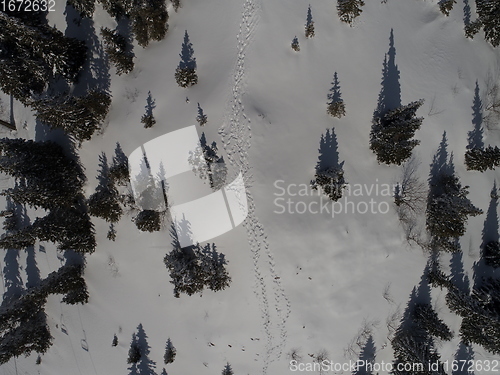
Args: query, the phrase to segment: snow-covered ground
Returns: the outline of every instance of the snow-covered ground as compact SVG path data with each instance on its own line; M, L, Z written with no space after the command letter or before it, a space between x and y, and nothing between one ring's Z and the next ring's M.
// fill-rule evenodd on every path
M105 152L110 161L118 141L127 155L152 138L195 124L198 102L209 119L203 129L210 144L215 140L232 173L243 172L249 194L249 216L242 226L213 240L218 250L226 255L232 282L227 290L175 298L163 257L172 250L168 229L153 234L140 232L126 215L117 226L117 242L106 240L107 223L95 218L98 246L95 253L87 257L85 276L90 292L89 304L74 306L63 304L60 296L50 296L46 308L54 344L36 366L36 355L11 361L0 367L0 374L87 375L131 374L126 359L133 334L141 323L150 349L150 365L158 375L165 366L167 374L219 374L228 361L236 374L290 374L288 352L296 347L306 363L324 348L330 360L340 363L357 360L361 349L355 342L362 328L372 329L377 363L393 361L387 318L406 307L413 287L418 287L428 258L421 248L407 243L392 202L385 189L396 182L402 169L378 164L369 147L371 120L380 94L384 59L389 51L400 71L401 103L426 99L418 114L426 119L415 137L422 142L415 150L420 162L419 174L426 183L430 164L445 131L449 155L453 154L456 171L464 185L469 185L471 201L486 212L497 171L467 172L463 163L468 131L472 130L473 102L476 83L484 103L488 86L500 79L499 51L484 41L482 32L473 40L464 38L464 11L469 5L475 18L473 0L459 0L448 18L440 13L436 0L408 0L368 1L352 28L338 20L334 0L310 2L316 37L306 40L304 33L308 3L303 1L261 0L184 0L178 14L170 7L169 31L165 39L144 48L134 46L136 68L128 76L116 76L110 67L112 106L104 131L82 146L80 153L88 178L86 194L94 192L100 152ZM376 201L375 212L352 212L352 205L335 206L343 213L317 212L321 198L307 186L314 175L322 137L328 130L337 136L339 160L344 162L345 177L353 189L345 198L364 211L364 202ZM198 68L199 84L184 90L176 85L174 74L186 29L192 42ZM443 291L432 289L432 305L455 333L454 340L437 344L443 360L453 360L458 349L460 320L445 305ZM478 259L485 214L470 219L467 232L461 239L465 272L472 278L472 266ZM339 120L326 114L326 100L336 71L348 115ZM62 264L52 243L36 245L36 262L43 277ZM16 124L28 121L26 129L19 129L18 136L36 138L32 115L15 102ZM145 130L140 122L149 90L157 103L153 112L158 124ZM173 364L162 365L166 338L177 348L177 356ZM488 129L485 122L485 144L500 144L499 126ZM97 6L94 29L113 25L113 21ZM64 32L67 26L61 3L50 21ZM21 282L26 283L26 252L18 253ZM475 359L495 359L480 347L474 347ZM289 46L296 35L301 49L295 53ZM111 346L114 333L118 338L118 347ZM446 272L449 257L442 256ZM354 194L354 187L362 188L362 194ZM0 258L2 270L7 260Z

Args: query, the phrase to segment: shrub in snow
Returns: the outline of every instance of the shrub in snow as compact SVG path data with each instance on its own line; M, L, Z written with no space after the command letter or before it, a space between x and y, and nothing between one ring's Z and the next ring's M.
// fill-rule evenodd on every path
M415 117L417 109L423 104L423 100L419 100L411 103L405 106L401 106L388 112L381 116L376 115L374 118L370 135L370 148L377 156L378 163L393 164L400 165L411 156L413 148L418 145L420 141L412 139L415 133L421 126L423 119Z
M114 334L112 342L112 346L114 347L118 345L118 339L116 335L117 334Z
M497 146L493 147L489 146L485 148L473 148L468 150L465 154L465 164L468 170L476 170L482 172L488 169L493 169L496 167L500 166L500 148Z
M363 0L337 0L337 10L339 17L342 22L348 23L352 25L353 20L357 17L362 13L362 8L365 4Z
M311 181L311 185L312 189L316 190L321 189L332 201L336 201L342 197L343 191L346 185L346 182L344 178L344 172L342 166L336 167L331 167L324 170L318 170L315 175L315 179Z
M300 51L300 48L298 38L295 36L293 40L292 39L291 48L295 51Z
M161 230L161 213L157 211L151 210L143 210L134 218L134 222L139 230L144 231L152 232Z

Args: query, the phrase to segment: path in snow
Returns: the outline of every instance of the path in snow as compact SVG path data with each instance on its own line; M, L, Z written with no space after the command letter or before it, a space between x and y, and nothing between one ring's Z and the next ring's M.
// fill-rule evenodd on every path
M233 77L231 103L224 118L223 124L219 130L223 145L234 173L242 172L245 182L248 204L248 216L244 223L253 257L256 282L255 292L260 306L266 338L266 350L263 366L263 375L267 374L269 364L280 357L284 349L287 335L286 323L290 314L290 304L275 269L274 257L269 247L264 228L256 216L254 199L248 188L251 184L251 167L248 161L248 151L251 145L251 123L245 112L242 98L245 93L244 87L246 50L252 38L257 24L259 7L254 0L245 0L243 7L242 18L237 36L238 57Z

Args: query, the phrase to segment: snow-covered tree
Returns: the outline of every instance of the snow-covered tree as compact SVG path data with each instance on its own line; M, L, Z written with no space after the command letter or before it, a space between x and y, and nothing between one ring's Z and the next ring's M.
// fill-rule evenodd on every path
M417 109L423 104L423 100L419 100L411 103L405 106L401 106L380 116L374 116L370 137L370 148L377 156L378 163L393 164L400 165L411 156L413 148L418 145L420 141L412 139L415 133L421 126L423 118L415 117Z
M351 25L355 18L359 16L362 12L362 8L365 4L363 0L337 0L337 10L340 20Z
M145 47L149 44L151 40L160 41L165 37L168 29L168 21L169 17L166 6L165 0L135 0L129 15L132 22L132 29L139 45Z
M92 18L93 14L95 10L95 4L96 0L67 0L67 4L72 5L83 17L87 17Z
M133 54L130 50L126 38L115 30L104 27L101 27L101 34L103 38L106 53L107 53L110 61L115 65L117 74L120 75L129 73L134 69Z
M500 166L500 148L497 146L493 147L489 146L484 148L473 148L466 151L465 156L465 164L468 170L475 170L483 172L488 169L493 169L496 167Z
M226 364L222 372L222 375L234 375L234 373L229 363L226 363Z
M315 33L314 22L312 18L312 14L311 7L309 4L307 15L307 20L305 26L305 36L306 38L310 38L314 37Z
M143 124L145 128L149 128L155 125L156 124L156 120L153 115L153 110L156 106L155 101L152 97L151 93L149 90L147 99L147 103L145 107L146 111L144 115L142 116L141 121Z
M157 211L153 210L143 210L134 218L134 222L139 230L144 231L152 232L161 230L161 213Z
M52 98L40 99L33 102L33 108L35 109L37 119L46 124L54 128L59 128L63 130L68 134L73 136L80 142L90 139L97 129L99 129L107 114L111 103L111 96L107 93L93 90L83 97L69 96L64 96Z
M164 363L167 364L174 362L176 355L176 349L173 345L169 337L166 342L165 352L164 357Z
M482 28L485 33L485 38L496 48L500 43L500 18L498 15L500 12L500 3L496 0L476 0L476 9L478 17L475 21L465 27L466 36L471 38Z
M194 53L193 49L192 44L189 39L189 36L186 29L184 39L182 46L182 50L180 55L181 59L175 73L175 77L177 84L181 87L187 87L198 83L198 77L196 71L197 64L196 63L196 58L193 57Z
M321 189L332 201L336 201L342 197L343 191L347 184L344 177L344 172L342 166L338 167L331 167L324 170L318 170L315 175L315 179L311 181L311 185L312 189L316 190Z
M205 115L203 109L201 108L199 102L198 104L198 114L196 118L196 120L200 126L204 126L208 121L207 115Z
M300 49L298 38L295 36L293 40L292 39L291 47L293 50L297 52L301 50Z
M428 199L426 214L427 215L426 224L427 229L432 237L432 243L444 250L453 252L458 251L453 240L463 235L466 229L465 225L469 216L477 216L483 212L473 205L467 197L469 193L468 186L462 186L458 178L451 172L443 171L436 179L435 185L431 187Z
M122 149L120 143L119 145L118 141L115 150L115 154L113 157L112 164L109 170L109 175L113 182L122 185L126 185L129 181L130 176L129 172L128 159Z

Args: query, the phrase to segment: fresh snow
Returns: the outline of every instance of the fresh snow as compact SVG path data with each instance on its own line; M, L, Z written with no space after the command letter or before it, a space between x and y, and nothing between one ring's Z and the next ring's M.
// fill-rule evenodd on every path
M116 226L117 242L106 240L107 223L93 217L97 232L98 250L87 258L85 276L90 294L89 304L73 306L61 303L61 296L50 296L46 308L54 344L36 366L36 354L13 360L0 367L0 374L85 375L132 374L126 361L132 335L142 323L150 349L149 359L157 375L165 368L168 374L220 374L228 361L236 374L290 374L288 352L297 347L305 363L312 363L311 355L326 349L329 359L340 364L357 359L361 349L355 339L363 327L371 328L376 348L376 363L393 361L386 320L397 310L404 311L413 287L418 288L428 257L417 245L407 245L390 196L345 196L356 204L373 198L378 202L387 202L390 209L387 214L275 213L281 209L274 202L281 190L274 185L307 184L314 178L321 135L334 128L347 183L371 186L396 183L401 168L377 164L375 155L368 149L371 121L381 88L383 63L392 29L403 105L422 98L426 101L416 114L425 118L415 137L422 143L414 149L421 161L419 175L426 183L432 159L446 131L448 150L463 185L470 185L470 201L486 212L499 169L482 173L465 171L464 161L476 81L484 104L487 85L500 80L499 51L485 42L481 31L473 40L464 38L464 6L470 5L474 21L474 0L458 1L448 18L440 13L436 0L368 1L352 26L341 23L336 13L336 0L310 2L316 36L307 40L304 35L308 3L301 1L261 0L184 0L177 14L169 4L169 30L164 41L151 43L145 50L134 44L135 70L126 76L116 76L110 67L112 107L102 132L83 145L79 152L88 177L87 196L94 192L100 152L105 152L110 162L118 141L127 155L143 144L161 135L196 124L198 102L209 120L197 133L205 132L209 144L215 141L229 168L228 182L241 171L248 190L249 214L245 224L212 240L226 257L232 282L227 290L175 298L163 257L172 249L168 227L157 233L140 233L126 214ZM443 360L452 361L458 349L460 319L445 306L445 291L432 289L432 305L456 335L452 341L437 344ZM198 84L185 90L177 86L174 76L186 29L193 47L199 79ZM472 265L478 260L485 214L469 219L467 232L461 239L464 267L472 283ZM42 278L65 262L51 243L36 245L36 261ZM339 120L328 116L325 103L336 71L347 114ZM16 102L13 107L19 137L38 138L32 114ZM140 122L149 90L156 103L154 127L145 130ZM93 27L97 33L101 26L116 26L98 4ZM62 1L49 20L64 32L67 26ZM484 144L499 145L498 123L489 130L484 122ZM174 363L163 365L163 355L168 337L178 351ZM20 251L18 260L21 283L26 284L26 252ZM321 200L315 191L307 196L283 196L307 204ZM474 345L475 359L500 359ZM299 37L300 52L290 49L293 36ZM449 255L442 256L443 269L448 273ZM0 258L6 288L6 257ZM4 108L9 111L9 98L3 95ZM118 338L118 347L111 347L114 333ZM32 222L38 213L29 210ZM3 178L2 187L13 183ZM47 136L57 140L57 131Z

